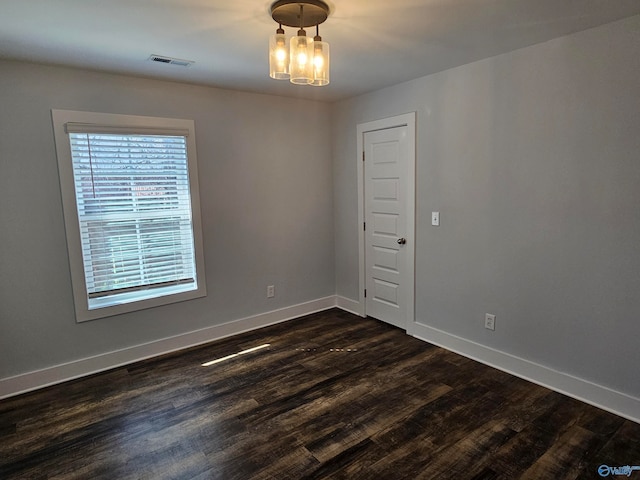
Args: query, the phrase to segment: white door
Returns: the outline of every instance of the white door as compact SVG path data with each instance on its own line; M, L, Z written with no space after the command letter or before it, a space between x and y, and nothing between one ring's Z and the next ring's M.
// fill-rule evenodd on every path
M407 330L413 311L413 221L410 217L413 213L413 198L407 198L413 190L408 183L414 181L410 167L414 166L410 160L409 127L405 125L380 130L364 132L363 146L364 152L364 207L365 278L366 286L365 307L367 315Z

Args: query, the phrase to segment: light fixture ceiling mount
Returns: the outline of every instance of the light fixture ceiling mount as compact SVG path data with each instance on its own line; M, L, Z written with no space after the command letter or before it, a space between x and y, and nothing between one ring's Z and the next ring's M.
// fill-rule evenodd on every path
M275 35L271 36L269 46L269 77L280 80L288 80L292 83L302 85L324 86L329 84L329 44L323 41L319 34L319 25L327 19L330 13L328 4L321 0L277 0L271 6L270 11L272 18L279 24ZM297 35L292 37L287 41L282 25L298 28ZM304 28L316 26L316 34L313 40L307 37Z
M329 6L324 2L320 0L306 0L302 1L292 0L278 0L271 5L270 12L273 20L282 25L299 28L309 27L318 25L322 23L328 18L329 12ZM301 7L303 7L302 14L301 18Z

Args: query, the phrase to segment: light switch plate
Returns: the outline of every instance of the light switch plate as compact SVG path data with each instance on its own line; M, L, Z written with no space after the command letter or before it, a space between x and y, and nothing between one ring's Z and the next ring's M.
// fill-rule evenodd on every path
M440 219L439 212L432 212L432 226L439 226L440 223Z

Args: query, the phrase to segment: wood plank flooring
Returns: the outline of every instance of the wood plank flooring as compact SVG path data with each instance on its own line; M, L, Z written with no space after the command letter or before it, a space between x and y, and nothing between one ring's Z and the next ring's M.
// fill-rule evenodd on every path
M405 335L402 331L372 319L363 319L335 309L292 321L0 401L0 479L430 479L598 479L598 466L640 465L640 425ZM266 344L270 346L204 367L200 364ZM640 472L633 471L630 478L640 478Z

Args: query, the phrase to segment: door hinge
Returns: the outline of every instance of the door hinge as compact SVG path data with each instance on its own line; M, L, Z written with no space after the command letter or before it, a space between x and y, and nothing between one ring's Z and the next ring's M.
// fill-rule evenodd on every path
M364 292L364 296L366 299L367 295L367 291L365 288Z
M366 222L364 222L363 225L363 230L366 231Z
M364 163L365 159L365 152L363 149L362 156L362 160Z

